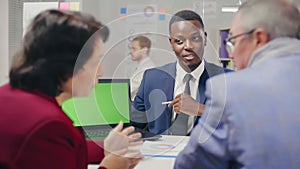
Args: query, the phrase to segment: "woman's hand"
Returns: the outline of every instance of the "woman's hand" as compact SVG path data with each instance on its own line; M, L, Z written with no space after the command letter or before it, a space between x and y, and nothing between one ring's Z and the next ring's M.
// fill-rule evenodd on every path
M123 122L120 122L109 134L104 141L104 149L105 155L112 153L119 155L124 155L126 154L131 156L132 155L138 155L137 158L138 158L142 157L139 155L141 154L139 149L129 149L129 147L141 145L144 142L142 141L136 141L137 139L141 137L141 133L131 133L134 132L134 128L133 126L123 129ZM124 154L120 153L122 152L127 152Z
M135 167L142 158L141 154L140 149L132 148L130 147L140 146L144 142L142 141L136 141L137 139L141 137L141 133L133 133L134 131L134 127L130 127L123 129L123 122L120 122L109 134L104 141L104 151L105 157L100 164L100 165L109 169L131 169Z

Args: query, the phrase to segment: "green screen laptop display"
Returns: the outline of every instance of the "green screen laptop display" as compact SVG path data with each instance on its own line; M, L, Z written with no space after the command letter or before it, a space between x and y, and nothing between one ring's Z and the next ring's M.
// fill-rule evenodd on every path
M97 125L118 124L121 120L125 123L130 123L130 115L129 117L130 109L129 104L130 100L129 79L99 79L98 83L90 96L85 98L76 98L70 99L63 103L62 106L63 111L69 116L73 122L74 126L92 126Z

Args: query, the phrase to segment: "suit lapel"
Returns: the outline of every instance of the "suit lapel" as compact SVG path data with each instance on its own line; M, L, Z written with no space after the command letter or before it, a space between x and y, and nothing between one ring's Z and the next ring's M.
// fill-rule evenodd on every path
M209 78L206 68L205 68L200 78L198 86L198 92L197 99L200 103L204 104L206 100L205 93L206 86L205 86L206 84L206 80Z
M163 72L161 73L166 75L162 78L162 82L157 82L162 84L161 89L162 87L162 91L165 91L166 96L168 100L173 100L175 80L176 70L176 62L174 62L158 68L159 69Z
M225 70L214 65L204 60L205 64L204 65L204 70L200 78L198 87L198 91L197 100L201 103L204 104L206 100L205 93L206 87L206 83L207 79L213 76L217 75L221 73L224 73ZM199 97L200 95L200 98L198 98Z

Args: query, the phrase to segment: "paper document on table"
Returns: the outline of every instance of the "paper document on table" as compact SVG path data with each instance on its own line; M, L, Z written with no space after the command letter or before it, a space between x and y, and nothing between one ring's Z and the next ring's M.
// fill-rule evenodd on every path
M141 150L142 154L146 157L148 156L155 157L157 156L162 157L173 157L175 158L178 154L186 145L189 139L189 137L185 136L165 136L165 134L162 138L157 141L145 141L143 145Z

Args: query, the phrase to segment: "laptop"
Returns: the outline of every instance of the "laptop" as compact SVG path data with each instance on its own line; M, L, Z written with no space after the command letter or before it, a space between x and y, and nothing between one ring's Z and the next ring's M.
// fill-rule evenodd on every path
M121 121L123 122L125 127L130 126L130 107L131 102L130 89L130 79L99 79L97 84L92 93L89 97L79 98L73 98L68 100L62 104L62 109L69 117L73 121L73 125L76 127L82 128L83 131L87 140L103 140L116 125ZM141 131L143 140L154 140L159 138L162 136L145 131L137 129L136 133Z

